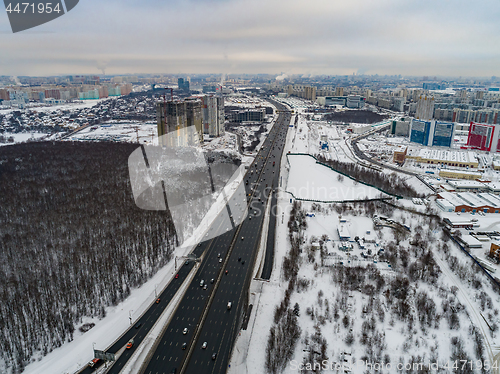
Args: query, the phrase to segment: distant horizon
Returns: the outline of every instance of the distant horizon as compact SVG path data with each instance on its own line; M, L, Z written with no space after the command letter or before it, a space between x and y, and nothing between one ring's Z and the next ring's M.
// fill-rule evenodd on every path
M6 12L0 12L0 74L28 76L68 75L78 70L82 74L139 74L130 71L141 71L145 74L157 74L162 71L169 71L173 74L200 74L207 72L230 75L251 72L309 76L366 74L414 76L479 77L500 76L498 0L434 0L393 0L336 2L329 0L313 0L309 2L298 0L255 0L251 2L240 0L187 0L182 2L166 1L109 0L105 2L87 0L79 2L76 8L63 16L34 28L13 34Z
M3 78L13 78L26 77L33 78L37 77L44 78L58 77L79 76L95 76L103 78L122 76L136 76L140 77L147 76L171 76L175 77L180 76L218 76L225 75L226 77L235 76L237 77L246 75L251 76L273 76L278 77L282 75L282 72L274 73L232 73L228 74L224 73L209 73L211 72L197 73L190 72L184 73L138 73L135 72L131 73L101 74L97 73L74 73L39 75L28 75L24 74L10 75L6 74L0 75ZM281 81L291 78L305 78L303 79L318 77L322 78L329 77L391 77L405 79L419 79L423 81L446 80L463 80L468 79L495 80L500 80L500 76L443 76L433 74L423 75L382 74L332 74L316 74L312 75L303 73L288 74L286 78L281 79ZM429 79L422 79L427 77Z

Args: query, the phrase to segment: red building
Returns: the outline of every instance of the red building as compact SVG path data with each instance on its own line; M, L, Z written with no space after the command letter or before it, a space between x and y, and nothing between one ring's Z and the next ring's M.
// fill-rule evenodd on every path
M496 151L498 148L498 130L495 125L486 124L482 124L471 122L467 141L467 147L484 151Z

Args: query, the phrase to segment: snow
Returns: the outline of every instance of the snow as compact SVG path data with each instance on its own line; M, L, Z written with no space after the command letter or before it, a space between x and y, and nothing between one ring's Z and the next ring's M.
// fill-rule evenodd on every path
M478 327L486 342L486 358L490 360L499 352L494 345L498 343L498 339L492 338L474 295L476 291L468 284L464 285L451 270L447 262L443 258L443 252L439 252L434 248L434 257L444 274L439 277L439 288L446 289L453 285L458 288L458 300L465 305L468 314L460 313L460 330L449 330L446 321L442 319L440 328L431 328L427 335L418 333L411 343L404 333L405 324L398 321L391 323L389 309L382 303L388 316L384 322L377 320L376 329L385 335L386 351L394 367L404 359L406 363L411 355L422 355L429 359L431 348L435 347L441 368L451 356L450 338L454 336L462 337L466 352L471 354L473 348L468 329L471 323ZM280 192L278 199L278 211L281 219L278 219L276 231L275 261L270 282L252 280L250 302L254 305L247 330L240 332L230 362L229 374L261 373L266 371L264 365L266 354L267 341L273 321L271 317L284 296L287 283L282 280L282 261L289 248L287 224L291 207L287 193ZM353 373L364 373L367 368L361 360L365 348L358 340L363 318L360 307L368 302L369 297L358 292L344 291L331 283L329 270L321 267L317 268L302 261L298 279L311 279L311 284L306 292L293 292L290 301L291 307L297 302L301 306L299 322L303 334L297 343L292 360L284 370L285 374L297 373L297 364L301 363L306 347L302 341L306 333L310 336L314 333L316 323L306 313L306 307L314 306L316 315L324 315L326 306L318 306L318 294L321 290L326 298L330 300L335 296L344 295L348 298L348 313L354 321L352 327L357 339L350 348L343 341L347 333L339 324L326 321L326 325L319 327L328 343L329 364L333 365L343 357L353 361ZM315 217L307 217L308 227L305 233L306 240L326 234L331 241L326 242L327 250L331 250L333 242L337 240L336 229L340 223L337 214L322 214L315 211ZM370 218L362 216L344 216L351 235L366 236L365 239L374 240L373 223ZM399 222L405 223L414 229L420 224L424 225L422 234L430 232L435 239L440 238L440 230L431 230L427 226L426 219L407 212L396 210L398 217L392 218ZM441 297L437 288L420 281L415 286L417 291L424 291L435 301L439 311ZM491 229L500 226L500 218L487 217L478 217L483 227ZM460 263L470 266L470 261L457 246L450 243L452 255L456 256ZM382 228L378 235L378 243L394 239L393 231L389 228ZM289 170L282 165L283 179L289 183L286 189L300 177L291 175L294 169ZM395 272L388 268L387 264L378 262L375 266L389 279L395 276ZM500 305L500 299L490 287L487 281L482 289L494 300L495 308ZM311 164L301 164L302 179L307 180L307 173ZM402 203L406 206L412 205L419 210L427 205L415 205L409 200ZM292 144L295 133L290 132L286 149ZM307 211L311 211L312 203L302 202L303 208ZM398 371L383 369L383 373L395 373ZM443 215L456 216L455 214L439 212ZM319 204L326 209L327 204ZM473 362L476 357L472 354ZM373 246L377 244L367 243Z
M302 331L302 336L297 345L293 359L287 366L284 373L289 374L296 372L294 365L302 362L305 347L302 340L306 332L311 336L315 330L315 322L305 313L308 306L314 306L316 315L325 314L325 306L318 307L318 294L321 290L329 301L335 296L344 294L348 297L349 314L354 321L351 327L355 333L356 341L350 348L343 342L347 333L338 324L326 321L326 326L322 326L323 336L328 342L329 365L334 365L345 350L355 357L352 373L365 373L366 365L360 360L365 348L357 339L364 320L360 307L368 303L369 297L358 292L344 291L331 284L329 270L322 268L315 270L312 265L303 263L298 278L311 280L312 283L306 292L293 292L289 305L299 304L301 308L300 324ZM241 331L231 362L230 374L265 372L264 366L268 333L271 326L274 309L284 297L285 282L280 281L281 258L286 251L286 240L278 240L276 265L270 283L254 281L252 288L255 315L251 316L249 324L249 331ZM473 348L468 333L469 320L461 313L460 330L448 330L446 320L442 320L443 327L430 329L429 336L416 337L421 346L410 345L410 350L406 352L407 337L401 332L405 324L397 321L392 326L387 308L384 310L388 316L384 322L377 321L376 329L385 335L386 350L393 364L400 363L399 358L403 357L407 361L410 355L425 355L429 358L430 348L427 341L437 343L439 362L443 365L451 354L450 339L454 336L461 336L464 340L466 352L471 352ZM464 288L459 280L450 271L444 261L436 259L446 275L441 278L444 285L457 285L459 290L458 298L472 314L472 320L484 333L489 334L485 322L480 320L481 313L476 311L477 308L470 299L470 291ZM308 219L309 227L306 232L306 237L310 238L326 232L324 228L334 227L336 217L316 214L314 218ZM351 225L361 231L368 226L367 217L350 217ZM424 291L432 298L439 300L436 288L429 287L426 283L418 282L417 291ZM286 213L284 224L279 221L278 232L282 239L286 233L286 224L288 216ZM377 267L388 276L394 273L384 264L377 263ZM390 229L383 229L384 239L391 235ZM280 204L288 205L285 199L281 199ZM396 373L396 370L387 370L388 373ZM305 207L310 203L304 203ZM283 206L282 210L287 211Z
M320 164L317 164L313 157L300 155L287 155L290 165L290 174L286 191L298 199L316 200L325 202L334 201L343 201L369 199L373 199L387 196L375 188L359 183L332 170ZM341 175L341 180L338 179Z
M121 121L117 121L108 123L100 125L90 126L78 132L74 135L65 139L71 141L99 141L108 140L130 142L136 142L138 141L143 144L157 144L157 127L156 122L143 123L139 122Z
M31 140L36 140L44 138L49 136L48 134L40 133L2 133L1 135L5 136L6 139L13 137L15 142L0 143L0 146L12 145L13 144L24 142Z
M167 285L176 272L174 260L165 265L156 275L140 287L131 291L131 295L125 300L116 306L106 308L106 317L101 320L88 318L83 320L81 324L93 322L95 326L84 334L80 333L76 325L74 340L63 345L37 361L30 364L26 367L25 374L39 374L43 373L58 374L72 373L84 366L93 358L93 343L95 343L95 349L104 350L109 346L132 324L139 318L156 299L155 290L160 293ZM206 235L206 231L210 224L220 212L224 210L226 204L224 196L229 199L232 194L240 191L241 182L243 177L242 166L234 175L230 182L218 196L217 199L191 236L174 251L173 256L183 256L189 253L196 244ZM143 344L150 344L162 326L157 324ZM169 318L169 312L161 316L163 322ZM168 311L172 312L174 308L169 307ZM132 318L131 322L129 318L129 312ZM134 368L133 361L129 363ZM143 357L138 353L136 357ZM175 302L168 305L175 305Z
M26 105L26 109L38 112L49 112L61 110L73 110L86 108L90 108L102 101L108 100L113 98L106 98L104 99L77 101L54 105L46 105L42 103L32 104L31 103ZM9 109L0 109L0 114L7 114L20 109L16 108L11 108Z

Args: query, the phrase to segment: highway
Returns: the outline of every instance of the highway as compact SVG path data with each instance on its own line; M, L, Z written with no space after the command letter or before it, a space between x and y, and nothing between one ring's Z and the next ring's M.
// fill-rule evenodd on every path
M169 324L165 327L162 338L157 343L142 368L141 373L162 373L181 372L220 373L225 372L232 348L247 307L247 294L263 226L264 214L269 195L271 204L276 205L276 195L275 191L278 186L281 158L291 116L286 107L279 103L272 102L281 112L244 178L245 196L240 192L233 196L225 208L230 214L220 214L214 221L206 234L215 238L198 244L193 253L202 259L194 277L185 294L177 306ZM157 296L161 299L158 304L153 301L148 310L110 347L105 351L117 353L117 360L107 372L116 374L120 372L153 326L188 275L194 265L194 261L189 261L187 265L182 264L178 271L178 278L174 277L164 290ZM271 216L269 222L268 244L264 268L268 279L272 269L274 249L274 236L276 217ZM235 204L246 204L248 209L248 215L242 224L234 228L231 210ZM135 344L129 349L123 349L132 337ZM81 373L92 373L92 369L87 367ZM208 346L204 349L200 346L206 341ZM225 227L233 227L233 230L226 231ZM228 301L233 304L228 311ZM202 279L206 288L200 285ZM216 357L212 359L214 352Z
M278 185L280 163L291 114L282 111L244 178L248 208L248 216L238 227L216 238L207 245L201 266L178 307L166 331L143 372L147 374L176 373L226 373L229 358L244 315L247 309L247 295L262 229L267 198ZM201 280L208 283L208 289L204 290L200 285ZM275 103L282 110L287 110L283 105ZM228 310L228 301L233 305ZM218 226L216 221L211 228ZM236 197L237 201L241 203L240 197ZM185 327L189 332L183 334ZM201 347L206 341L206 348ZM275 195L271 201L275 201Z
M179 277L172 279L163 292L158 294L160 301L157 305L152 299L152 304L139 320L134 321L130 329L125 332L113 345L106 350L108 352L116 353L127 344L132 337L134 340L134 346L130 349L124 351L108 373L118 373L131 356L135 349L142 341L168 304L177 291L177 290L189 273L194 265L194 261L190 261L188 265L182 265L178 271ZM203 244L195 249L195 255L200 255L206 248L207 243L201 243ZM87 366L81 373L89 374L95 371ZM134 328L138 323L142 325L138 328ZM96 349L100 349L97 345Z

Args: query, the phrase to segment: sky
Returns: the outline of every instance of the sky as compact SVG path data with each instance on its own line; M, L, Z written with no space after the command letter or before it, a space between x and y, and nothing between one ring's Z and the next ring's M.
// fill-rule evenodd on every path
M234 0L80 0L79 4L67 14L35 28L13 34L5 11L0 13L0 75L32 75L99 74L124 74L154 73L173 74L219 73L232 74L247 73L331 75L366 74L491 77L500 75L500 0Z

